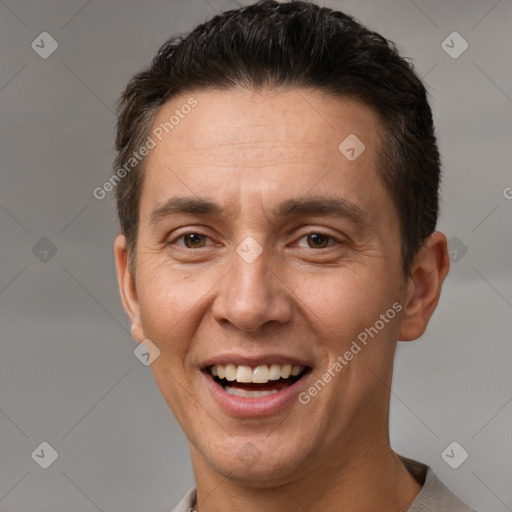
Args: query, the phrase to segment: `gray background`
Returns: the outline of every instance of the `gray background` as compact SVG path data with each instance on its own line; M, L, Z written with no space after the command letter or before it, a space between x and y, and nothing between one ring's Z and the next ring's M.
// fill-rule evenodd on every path
M0 109L1 113L0 266L1 355L0 369L0 511L169 511L193 481L186 440L161 398L149 370L132 355L135 345L118 297L112 247L117 229L111 197L100 201L91 194L111 173L115 101L130 76L147 64L161 44L173 33L186 30L234 4L218 0L162 1L26 1L0 0ZM428 463L449 487L477 510L503 512L512 509L512 385L510 336L512 299L510 218L512 206L511 193L512 80L510 64L512 1L374 1L325 1L325 5L342 9L399 44L403 55L411 57L430 90L444 163L443 209L439 228L448 235L454 260L437 313L422 340L399 346L392 397L391 438L395 450ZM454 440L468 451L469 457L457 470L449 467L440 454ZM60 455L48 469L42 469L30 456L43 440L51 444ZM30 46L43 31L49 32L60 46L48 59L41 58ZM440 43L455 30L470 44L456 60L446 53ZM37 242L46 236L58 250L53 256L47 241Z

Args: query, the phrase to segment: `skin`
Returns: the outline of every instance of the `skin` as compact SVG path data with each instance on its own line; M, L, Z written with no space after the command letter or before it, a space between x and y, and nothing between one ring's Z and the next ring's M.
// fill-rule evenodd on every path
M132 273L127 265L126 240L120 234L114 242L121 296L137 342L149 338L162 352L151 366L158 388L188 437L198 492L198 511L391 511L406 510L421 488L389 447L388 416L393 360L397 340L410 341L422 335L436 306L449 265L446 237L438 231L429 237L417 255L409 276L403 275L398 213L376 172L379 143L379 122L375 111L352 99L330 97L317 91L295 89L258 92L236 89L193 93L198 105L149 154L141 198L136 267ZM200 368L208 358L221 354L261 355L275 352L307 361L313 371L305 377L308 388L326 372L365 328L372 326L397 301L403 308L306 406L295 400L283 410L263 418L241 418L225 413L211 396ZM313 195L340 198L356 205L363 215L359 223L345 216L305 215L277 218L271 212L281 201ZM215 200L228 215L173 214L150 223L151 211L177 195ZM337 147L350 134L355 134L367 147L355 161L349 161ZM236 247L250 235L264 250L250 265L237 254ZM156 128L191 96L184 94L163 105L154 122ZM240 456L249 444L256 448L256 462L248 465ZM203 234L204 238L180 238L185 232ZM327 239L307 237L310 232L327 234Z

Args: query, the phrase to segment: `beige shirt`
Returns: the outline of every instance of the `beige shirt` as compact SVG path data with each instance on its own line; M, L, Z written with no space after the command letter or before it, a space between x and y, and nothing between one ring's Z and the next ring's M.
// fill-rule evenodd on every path
M422 488L416 498L407 512L475 512L474 510L463 503L441 482L429 467L414 460L400 456L402 461L409 471L418 481L422 483ZM192 487L187 493L178 505L172 512L195 512L196 496L196 488Z

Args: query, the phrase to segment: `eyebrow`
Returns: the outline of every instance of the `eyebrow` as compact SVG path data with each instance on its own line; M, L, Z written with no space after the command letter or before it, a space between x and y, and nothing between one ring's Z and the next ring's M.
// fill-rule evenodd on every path
M271 215L276 218L284 218L294 216L337 216L347 218L355 223L364 224L368 222L369 214L354 203L344 198L323 196L306 196L308 197L293 198L286 200L279 204L271 211ZM174 197L159 205L151 213L149 219L149 225L153 225L170 216L175 215L215 216L224 219L230 215L218 204L208 199L191 197Z

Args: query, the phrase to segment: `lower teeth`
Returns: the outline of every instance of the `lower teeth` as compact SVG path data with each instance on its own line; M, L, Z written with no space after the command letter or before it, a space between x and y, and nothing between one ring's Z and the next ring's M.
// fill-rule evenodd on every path
M278 390L256 391L251 391L239 388L233 387L225 386L224 389L228 394L235 396L247 398L255 398L262 397L273 394L278 393Z

